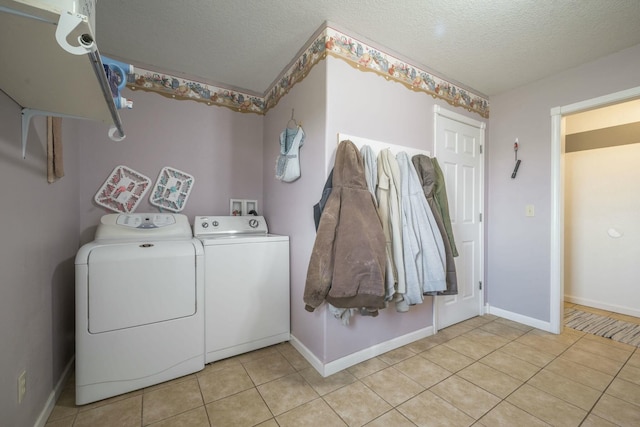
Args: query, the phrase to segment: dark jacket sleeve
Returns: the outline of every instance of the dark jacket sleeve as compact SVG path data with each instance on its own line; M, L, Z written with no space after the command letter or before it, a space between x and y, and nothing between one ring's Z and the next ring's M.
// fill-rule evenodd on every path
M326 182L320 199L318 203L314 207L314 219L316 231L318 230L320 219L325 206L330 194L331 194L333 183L332 185L333 169L332 169L328 177Z
M306 311L313 311L324 302L325 298L331 287L332 277L334 265L334 251L335 235L338 223L340 210L340 197L341 193L340 189L331 192L323 211L319 224L307 272L307 276L303 298Z

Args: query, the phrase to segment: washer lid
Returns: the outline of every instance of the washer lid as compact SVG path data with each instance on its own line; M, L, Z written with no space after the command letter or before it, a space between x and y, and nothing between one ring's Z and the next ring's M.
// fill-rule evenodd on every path
M102 217L99 225L96 231L95 240L113 240L134 239L149 240L147 239L180 238L190 239L193 237L191 228L187 217L181 214L161 213L132 213L130 214L109 214Z

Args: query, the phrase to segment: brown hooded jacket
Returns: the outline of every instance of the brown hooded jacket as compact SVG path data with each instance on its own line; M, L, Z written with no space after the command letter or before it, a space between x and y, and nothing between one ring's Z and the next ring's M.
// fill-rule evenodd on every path
M339 308L366 308L372 310L384 307L385 287L384 277L385 271L385 238L374 200L367 187L362 156L356 146L349 140L341 142L338 146L333 174L333 188L322 213L308 269L303 299L307 310L312 311L325 301Z

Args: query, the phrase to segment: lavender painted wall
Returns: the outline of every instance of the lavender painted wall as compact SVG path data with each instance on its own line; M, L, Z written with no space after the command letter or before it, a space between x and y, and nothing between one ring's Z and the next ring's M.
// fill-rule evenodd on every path
M349 326L344 326L330 315L324 305L312 313L304 311L302 300L308 264L315 237L312 213L312 207L319 199L326 177L334 161L338 133L342 132L371 139L433 151L433 106L437 103L448 105L424 94L408 91L403 85L390 83L378 75L357 71L341 60L329 57L314 68L306 79L294 87L266 117L264 136L264 187L266 214L272 232L291 235L291 321L292 335L301 342L325 364L356 352L432 325L431 299L427 297L421 306L413 307L409 313L401 314L392 309L384 310L375 318L356 316ZM291 116L293 108L297 120L303 121L307 137L301 153L302 175L298 181L287 185L273 179L273 168L278 151L278 135ZM457 108L456 111L477 118L475 114Z
M640 86L640 44L587 64L491 98L491 130L488 140L489 149L487 173L488 177L487 234L487 280L488 302L491 306L546 322L550 321L550 210L551 108L566 105L634 87ZM515 138L519 138L520 149L517 156L522 162L516 180L510 178L514 163L513 145ZM525 217L525 204L535 204L535 217Z
M44 118L34 118L30 128L26 160L21 159L21 108L0 91L0 198L2 202L2 218L0 226L0 340L2 347L0 354L0 424L10 426L34 425L53 389L74 353L74 259L79 240L77 145L73 131L63 122L65 177L51 185L46 182L46 132ZM17 378L26 369L27 391L22 404L17 403Z
M123 96L134 100L134 109L120 112L127 137L121 142L113 142L108 137L104 124L88 121L75 121L79 144L79 167L81 179L79 191L80 225L83 243L92 240L96 225L102 215L109 212L93 201L95 194L116 166L125 165L149 177L154 184L163 166L170 166L195 176L195 184L183 211L192 223L194 215L229 215L229 198L258 200L258 207L262 213L263 191L262 185L263 169L262 133L264 117L254 114L242 114L226 108L208 106L197 102L171 100L154 93L126 90ZM159 212L158 208L149 204L149 191L136 210L138 212Z
M433 106L437 104L478 120L477 115L458 108L451 107L445 102L422 93L410 91L403 85L388 81L378 74L358 71L343 61L328 56L327 97L327 135L326 156L330 166L334 163L338 132L388 143L427 150L433 154L434 140ZM426 296L423 304L412 307L408 313L398 313L392 308L382 310L377 318L356 316L347 328L336 319L328 318L326 327L327 341L326 361L336 360L347 355L433 325L432 298Z
M315 228L313 218L313 206L319 199L325 181L324 156L326 117L326 61L322 61L313 68L305 79L293 87L265 117L264 136L264 184L265 214L271 232L290 236L291 321L291 331L293 336L299 340L317 356L323 360L325 341L324 326L325 320L323 307L312 314L304 310L303 295L308 264L315 236ZM300 152L301 176L296 182L284 183L274 179L275 163L279 150L279 135L287 125L293 109L296 121L302 123L306 135L304 145Z

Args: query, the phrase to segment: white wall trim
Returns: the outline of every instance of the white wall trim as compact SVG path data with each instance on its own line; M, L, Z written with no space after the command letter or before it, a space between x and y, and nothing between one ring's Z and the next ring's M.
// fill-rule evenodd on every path
M487 303L485 311L488 313L529 326L545 331L552 332L550 322L547 322L519 314L491 306Z
M318 357L310 350L299 340L292 334L290 337L290 343L312 366L317 371L324 377L324 365Z
M433 326L427 327L393 339L380 343L330 362L324 363L319 359L305 346L292 334L290 343L324 378L357 364L416 341L433 335Z
M564 264L564 171L563 163L564 155L562 117L559 113L552 115L551 134L551 220L550 275L550 318L551 332L558 334L562 332L563 324Z
M551 225L550 278L550 332L561 333L563 326L564 274L564 144L562 120L563 116L640 98L640 86L564 106L555 107L550 109L551 121Z
M456 121L475 127L482 129L486 129L486 123L471 118L453 111L443 108L439 105L435 104L433 109L434 113L438 114Z
M617 304L610 304L600 301L587 298L578 297L569 295L565 295L564 300L571 303L583 305L599 309L636 317L640 317L640 309L616 305Z
M605 95L595 98L559 107L552 109L552 115L555 109L559 108L559 113L563 115L572 114L606 106L640 98L640 86L633 88Z
M75 354L68 363L54 388L51 392L46 402L44 407L34 425L34 427L44 427L48 419L54 408L56 403L62 392L66 383L71 375L75 359Z

